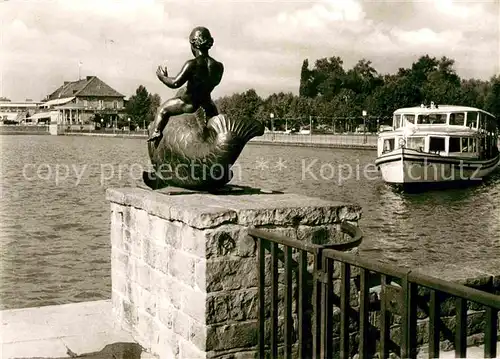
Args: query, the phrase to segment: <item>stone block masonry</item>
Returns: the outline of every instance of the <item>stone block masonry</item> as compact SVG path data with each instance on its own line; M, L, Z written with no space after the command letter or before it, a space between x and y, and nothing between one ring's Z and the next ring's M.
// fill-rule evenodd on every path
M169 195L137 188L108 189L107 198L111 203L112 281L112 295L113 309L118 320L144 348L163 359L228 358L254 358L257 349L258 333L257 311L258 307L258 269L256 257L256 242L246 233L250 226L259 227L300 240L323 244L344 240L340 230L340 223L345 220L356 225L361 216L360 206L321 200L294 194L238 194L217 195L197 193Z

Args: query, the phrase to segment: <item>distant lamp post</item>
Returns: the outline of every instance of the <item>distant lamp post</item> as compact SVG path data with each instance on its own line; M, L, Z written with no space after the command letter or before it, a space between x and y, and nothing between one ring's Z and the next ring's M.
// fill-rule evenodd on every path
M367 111L365 110L362 111L363 121L363 131L364 137L363 142L365 143L367 142L366 131L366 123Z
M275 136L274 131L274 113L270 113L271 124L272 140L274 141Z
M101 118L101 128L104 128L103 122L105 121L103 120L105 119Z
M130 124L131 119L129 117L128 119L128 123L129 135L131 131Z

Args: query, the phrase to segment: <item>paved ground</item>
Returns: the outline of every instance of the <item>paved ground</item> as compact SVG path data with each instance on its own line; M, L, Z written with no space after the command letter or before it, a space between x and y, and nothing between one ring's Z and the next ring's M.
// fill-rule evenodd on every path
M128 333L115 326L113 318L111 301L95 301L89 302L32 308L26 308L2 311L0 315L2 326L0 330L1 344L0 358L4 359L17 358L63 358L74 357L78 355L82 358L110 358L151 359L155 357L144 352Z
M28 358L68 358L77 356L81 359L154 359L155 357L143 351L128 333L116 327L113 317L111 301L95 301L89 302L32 308L8 310L0 312L0 317L2 325L0 332L1 359ZM467 358L484 358L483 346L467 348ZM454 358L454 351L440 352L440 358ZM419 353L419 358L426 358L425 349ZM500 341L496 350L500 356Z

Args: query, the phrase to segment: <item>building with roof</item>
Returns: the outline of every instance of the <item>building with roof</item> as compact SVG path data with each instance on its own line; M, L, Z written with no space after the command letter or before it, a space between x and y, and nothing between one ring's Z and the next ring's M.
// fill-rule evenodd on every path
M31 115L37 112L39 106L42 102L36 102L26 98L26 101L0 101L0 122L5 123L20 123L25 121Z
M82 125L94 123L100 123L104 125L108 125L117 123L119 116L124 114L124 95L123 95L108 85L96 76L88 76L84 79L71 82L65 81L63 85L47 96L45 100L39 106L42 111L31 116L32 119L50 118L52 123L56 123L62 125Z

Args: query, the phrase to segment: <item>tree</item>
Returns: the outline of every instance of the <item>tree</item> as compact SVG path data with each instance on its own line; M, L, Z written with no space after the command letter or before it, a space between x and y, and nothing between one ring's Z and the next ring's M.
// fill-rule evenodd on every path
M149 94L149 111L147 116L146 123L150 123L150 122L154 121L155 117L156 117L156 113L158 109L161 105L161 99L160 95L156 94Z
M309 97L311 98L317 95L317 91L314 86L314 82L313 73L309 68L309 64L308 59L305 59L302 64L300 81L299 90L299 97Z
M151 99L150 95L147 90L142 84L136 90L135 95L131 96L126 106L126 111L128 115L132 121L135 125L141 125L145 121L151 120L149 116L151 111Z
M231 116L253 120L260 120L256 116L260 106L262 105L262 99L259 97L254 89L250 89L243 93L236 93L230 96L226 96L219 99L216 102L219 112Z
M485 109L496 117L497 117L497 121L500 117L500 76L494 76L490 81L491 87L489 92L485 100Z

